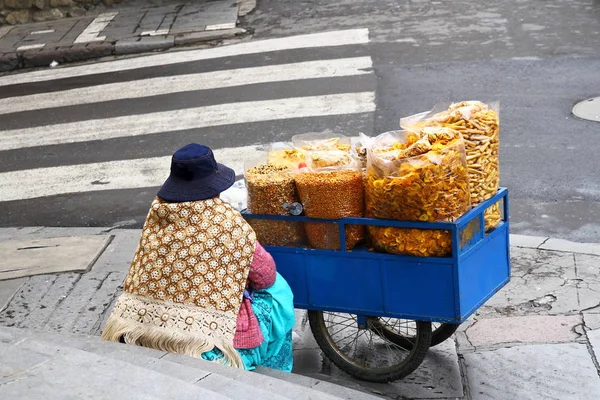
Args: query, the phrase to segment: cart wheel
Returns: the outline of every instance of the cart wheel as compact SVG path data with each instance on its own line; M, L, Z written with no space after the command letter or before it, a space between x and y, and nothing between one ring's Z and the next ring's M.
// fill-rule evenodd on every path
M381 326L378 322L379 318L375 317L366 317L363 326L359 326L358 317L352 314L315 311L308 311L308 316L312 332L319 346L325 355L339 368L357 379L373 382L389 382L403 378L410 374L421 364L427 353L431 339L431 322L415 321L415 339L409 348L393 343L379 331Z
M415 336L417 330L416 325L416 321L403 319L385 318L379 318L374 324L377 328L376 332L380 333L393 343L408 349L412 348ZM450 338L456 331L460 324L439 323L434 322L432 325L432 337L430 347L436 346Z

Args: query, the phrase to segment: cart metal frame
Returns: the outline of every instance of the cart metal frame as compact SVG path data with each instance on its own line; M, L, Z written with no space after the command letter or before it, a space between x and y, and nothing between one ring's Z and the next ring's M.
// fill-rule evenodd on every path
M293 291L295 307L301 309L349 313L359 315L359 324L367 316L386 317L457 324L462 323L510 280L509 205L508 190L502 187L493 197L478 205L454 222L415 222L352 217L333 220L318 219L301 216L252 214L241 212L246 219L278 220L308 223L312 222L333 223L339 226L340 243L344 243L346 225L387 226L402 228L432 229L449 231L452 239L452 254L447 257L419 257L378 253L360 246L349 251L343 247L340 251L295 247L264 246L275 260L278 272L286 279ZM485 232L484 211L499 201L503 215L499 225L489 232Z

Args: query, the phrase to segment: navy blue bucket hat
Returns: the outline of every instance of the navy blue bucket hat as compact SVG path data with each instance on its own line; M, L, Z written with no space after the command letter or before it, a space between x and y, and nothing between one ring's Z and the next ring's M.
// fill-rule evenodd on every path
M170 175L157 194L161 198L167 201L176 202L196 201L212 198L232 186L235 181L235 172L230 168L216 162L212 151L209 147L194 143L185 146L175 152L172 157Z

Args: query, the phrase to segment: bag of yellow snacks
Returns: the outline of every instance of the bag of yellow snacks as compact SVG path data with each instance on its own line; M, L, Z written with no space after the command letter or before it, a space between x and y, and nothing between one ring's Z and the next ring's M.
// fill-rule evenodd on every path
M345 152L349 152L351 148L351 139L343 135L340 135L328 133L305 133L303 134L299 134L292 137L292 143L295 148L302 151L320 151L339 150Z
M338 150L321 150L307 151L307 165L296 174L295 178L298 191L306 216L314 218L335 219L346 217L362 217L364 213L364 191L361 171L358 162L351 156L348 147L348 151ZM310 246L314 248L336 250L340 249L339 227L335 224L329 223L305 223L305 229ZM349 251L360 241L364 238L364 226L346 225L346 247Z
M477 101L466 101L452 104L437 104L432 111L419 114L401 119L400 124L403 129L418 131L427 126L447 127L459 131L463 136L465 143L466 157L470 181L471 203L473 207L490 198L499 190L499 107L497 103L487 104ZM496 227L502 218L500 204L496 203L485 211L485 230L487 231Z
M365 190L366 202L366 216L375 218L430 222L451 222L462 216L470 207L470 194L463 139L458 132L447 128L427 127L418 132L399 131L385 133L375 138L375 144L368 149L367 177ZM440 230L406 229L402 228L369 226L368 231L373 245L376 249L390 253L418 256L445 256L451 254L451 238L449 232Z
M294 169L281 165L270 164L266 162L266 157L263 156L255 160L247 162L245 166L245 177L248 195L247 209L249 213L273 215L288 215L289 211L284 208L284 204L290 204L301 201L298 196L294 178ZM291 246L296 247L302 245L306 240L303 224L298 222L252 219L248 221L256 233L258 241L263 245L282 246Z
M293 169L297 169L299 164L305 162L306 153L302 150L294 148L291 144L285 143L275 143L270 145L267 154L267 163L269 164L288 167Z

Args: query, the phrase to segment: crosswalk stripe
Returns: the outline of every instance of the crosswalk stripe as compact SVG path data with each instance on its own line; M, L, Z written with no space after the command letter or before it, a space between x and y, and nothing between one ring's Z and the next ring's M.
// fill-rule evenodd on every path
M170 156L115 161L34 169L0 173L0 202L29 199L70 193L151 187L160 186L169 174ZM237 174L242 174L246 160L258 157L262 150L253 145L243 147L225 148L214 150L216 160L234 169Z
M322 120L350 120L368 130L364 116L375 111L375 93L368 75L373 75L371 58L364 55L367 49L362 45L359 52L336 53L340 46L361 45L370 42L367 28L346 30L257 41L210 49L165 53L95 64L61 68L0 77L0 86L11 86L0 100L0 121L7 121L6 130L0 129L0 149L12 161L0 174L0 202L37 199L53 196L103 192L103 196L119 198L121 191L160 186L169 173L170 156L158 148L169 142L195 141L195 129L216 128L229 132L247 127L249 134L240 145L251 143L256 129L264 140L283 138L282 132L294 132L318 126L317 130L324 130ZM259 145L213 149L218 161L235 169L237 174L242 174L245 162L258 156L263 150ZM132 157L151 157L131 159L133 152L120 150L135 141L143 141L145 148ZM226 135L219 136L212 144L235 145L239 141ZM162 106L163 102L183 98L186 108L172 110L176 105ZM237 58L220 60L220 58L241 56L254 54L251 62L236 63ZM90 159L78 155L86 147L101 153ZM32 154L40 151L50 155L50 161L38 162ZM212 59L205 63L182 66L177 64ZM316 55L304 58L312 48L321 48ZM61 207L64 200L59 197L50 201ZM57 155L69 153L68 160L59 160ZM212 94L210 99L199 98L207 93ZM109 77L100 75L123 71ZM21 162L21 156L34 163ZM159 69L152 68L168 65L173 67ZM16 114L40 110L39 113Z
M29 128L0 131L0 150L18 149L28 147L53 145L123 137L137 136L207 127L275 120L335 115L367 113L375 111L374 92L360 92L317 96L300 97L224 104L137 115L90 120Z
M133 99L159 95L238 86L271 82L276 82L349 76L368 74L372 64L370 56L352 58L312 61L287 64L235 69L148 79L119 83L114 83L47 93L42 93L10 98L0 99L0 114L8 114L18 112L44 109L125 99Z
M160 54L94 64L31 72L24 74L11 75L0 77L0 86L4 86L91 75L113 72L131 70L152 66L152 67L195 61L218 58L305 48L313 48L337 46L364 44L369 42L368 29L352 29L348 30L326 32L242 43L235 45L206 49L164 53Z

